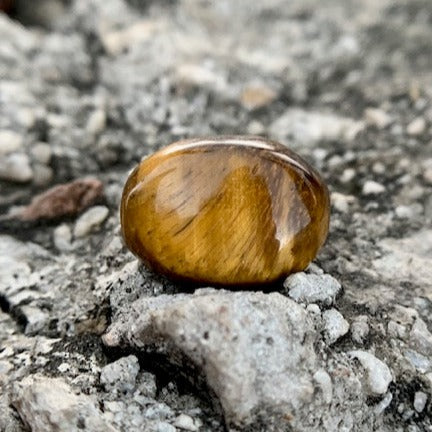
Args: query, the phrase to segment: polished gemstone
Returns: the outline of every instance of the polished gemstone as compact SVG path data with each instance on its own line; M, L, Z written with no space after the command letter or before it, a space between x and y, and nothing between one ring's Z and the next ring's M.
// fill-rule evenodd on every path
M273 282L293 272L302 270L311 262L326 239L329 223L329 197L327 188L316 171L295 153L278 143L257 137L234 136L186 140L175 143L146 158L133 170L125 185L121 207L121 220L123 236L129 249L153 269L176 279L216 285L257 285Z

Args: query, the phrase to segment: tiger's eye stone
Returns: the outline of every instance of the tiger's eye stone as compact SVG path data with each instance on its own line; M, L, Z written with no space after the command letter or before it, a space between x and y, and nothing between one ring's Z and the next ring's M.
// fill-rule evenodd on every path
M329 196L327 188L316 171L297 155L282 145L262 138L240 136L185 140L175 143L144 159L129 176L124 189L121 206L121 221L123 236L130 250L156 271L177 279L216 285L255 285L273 282L293 272L303 270L316 255L326 238L329 224Z

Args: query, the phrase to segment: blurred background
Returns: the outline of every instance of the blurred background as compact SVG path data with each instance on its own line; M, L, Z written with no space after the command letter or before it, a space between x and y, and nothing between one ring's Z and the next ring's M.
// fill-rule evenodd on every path
M118 306L134 299L123 292L123 280L151 295L177 292L140 268L121 242L118 211L123 185L131 169L146 155L178 139L208 135L235 134L263 135L283 142L320 170L331 192L332 208L330 236L310 271L329 273L341 283L344 292L336 307L353 328L339 343L323 351L328 361L353 349L369 350L388 363L395 379L382 399L361 393L355 385L345 394L344 369L334 369L334 393L341 402L320 408L335 424L349 429L364 421L364 430L371 430L375 418L385 418L390 430L431 431L432 345L431 325L432 307L432 11L432 0L18 0L0 0L0 355L0 429L22 430L15 411L10 409L6 387L35 371L67 377L83 392L99 392L99 367L109 362L99 340ZM173 383L159 386L158 395L161 401L188 406ZM224 431L220 418L209 408L213 421L210 431ZM421 404L412 404L419 390ZM20 425L6 429L7 422ZM156 395L156 377L151 384ZM205 422L208 414L198 414Z

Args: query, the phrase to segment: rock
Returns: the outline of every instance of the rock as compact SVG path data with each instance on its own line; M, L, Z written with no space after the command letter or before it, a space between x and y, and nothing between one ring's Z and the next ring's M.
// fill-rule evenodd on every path
M76 395L73 390L66 382L59 378L50 378L39 375L30 375L14 386L13 404L25 424L35 432L59 431L66 432L75 432L80 429L92 432L115 432L114 428L105 421L102 414L91 397L82 394Z
M310 303L319 303L328 306L332 305L341 291L341 285L336 279L329 275L325 274L320 275L314 274L307 274L303 272L298 272L288 277L284 283L284 288L288 290L288 295L297 302L309 304Z
M33 183L38 186L45 186L49 184L52 180L53 178L53 172L51 168L46 166L46 165L41 164L37 163L33 165Z
M432 362L430 358L423 355L413 350L406 350L404 354L404 357L409 361L411 365L421 373L423 374L427 372L432 369Z
M156 432L176 432L176 428L172 425L166 422L158 422L155 427L154 430Z
M157 387L156 378L154 374L147 372L141 372L139 376L139 380L137 384L137 388L142 395L151 398L156 398L157 391Z
M23 153L12 153L2 157L0 160L0 180L4 180L12 182L21 183L25 183L30 181L33 177L33 171L30 165L30 161L27 155Z
M11 130L4 129L0 129L0 155L4 155L15 152L19 150L23 147L23 143L24 141L23 136Z
M93 229L100 226L107 217L109 213L108 207L104 206L94 206L81 215L76 222L74 229L74 237L79 238L88 235L91 231Z
M51 159L52 153L52 151L50 145L46 143L42 142L37 142L31 149L31 153L34 159L41 164L46 165L48 165Z
M432 270L429 264L430 263L431 255L429 246L432 242L432 230L423 229L401 239L385 238L378 242L378 247L382 249L384 253L383 257L378 258L373 261L374 268L378 270L381 276L392 281L403 280L412 282L414 281L427 289L432 286L431 282L432 278Z
M106 124L106 113L103 109L99 109L94 111L93 111L89 117L87 122L86 129L87 132L92 135L97 135L101 133L105 128Z
M270 104L277 97L277 93L273 90L265 85L261 84L250 84L244 88L242 92L240 97L241 103L246 109L251 110L258 109Z
M366 381L370 395L378 395L386 393L389 385L392 380L392 375L388 366L383 362L368 352L358 350L349 352L350 356L359 360L366 372Z
M374 108L370 107L371 108L366 108L364 115L367 124L377 127L379 129L384 129L392 123L392 119L390 115L383 110L378 108Z
M184 140L173 143L143 160L127 179L122 197L120 215L123 238L130 251L166 276L204 285L241 286L269 284L307 266L316 255L327 237L330 213L328 190L317 172L295 153L279 143L256 137L232 136Z
M139 370L139 365L137 357L133 355L123 357L116 361L107 365L102 369L100 379L101 384L103 385L106 391L116 392L120 393L133 392L136 385L136 380Z
M44 327L49 320L49 315L45 312L39 308L28 305L24 305L19 308L21 314L25 321L25 334L35 334Z
M61 251L68 251L72 249L72 245L71 243L72 237L72 233L69 225L65 224L61 224L55 228L53 235L54 244L57 249Z
M356 172L354 169L350 168L346 168L343 172L341 177L340 178L341 182L344 183L348 183L352 181L355 177L356 176Z
M364 183L362 190L363 195L377 195L382 193L385 192L386 188L381 184L377 182L370 180L369 180Z
M407 128L406 130L408 135L415 136L422 135L425 130L426 126L426 122L424 118L422 117L418 117L408 124Z
M64 216L77 214L94 203L102 197L103 191L103 184L97 179L88 178L86 179L79 179L69 183L55 186L42 193L33 198L32 202L23 210L20 217L23 220L54 219Z
M350 209L350 205L355 202L355 197L352 195L345 195L341 193L336 192L332 192L331 195L331 200L330 200L333 207L337 210L342 213L348 213Z
M101 35L102 43L105 49L110 55L114 56L118 55L135 44L140 44L152 37L155 32L161 29L161 24L154 20L146 20L138 21L129 26L119 30L115 30L108 32L102 32Z
M191 295L179 294L172 296L163 295L153 298L142 298L133 303L124 316L112 325L103 339L108 346L125 345L140 348L153 343L166 342L173 362L178 362L178 350L187 356L203 373L208 385L218 397L228 424L254 424L258 412L270 419L279 414L291 412L293 427L298 427L305 413L301 407L306 407L313 396L312 376L309 371L316 361L313 349L312 326L306 313L301 306L277 293L267 294L256 292L231 292L206 289ZM277 385L278 392L274 392Z
M334 114L315 111L306 111L299 108L291 108L285 112L282 116L274 121L270 127L270 133L274 136L281 140L292 140L298 145L311 145L322 140L340 140L351 141L363 127L362 123L346 117L340 117Z
M419 391L417 391L414 396L414 400L413 405L415 410L419 413L423 412L424 409L426 405L428 398L426 393Z
M426 324L421 318L417 318L414 323L411 329L409 336L409 343L411 347L422 354L426 356L432 356L432 334L428 329Z
M323 312L322 316L323 316L324 329L326 342L329 344L335 343L338 339L346 334L349 330L349 323L345 319L341 313L335 309L330 309Z
M199 430L199 428L191 417L185 414L180 414L175 420L173 424L176 427L180 429L195 432Z
M325 370L321 369L319 369L313 376L314 380L317 382L321 389L324 401L328 404L330 404L332 400L333 394L333 390L331 377L329 375Z
M356 317L354 321L352 322L351 327L351 336L353 341L359 344L363 344L369 333L368 317L365 315L361 315L357 317Z

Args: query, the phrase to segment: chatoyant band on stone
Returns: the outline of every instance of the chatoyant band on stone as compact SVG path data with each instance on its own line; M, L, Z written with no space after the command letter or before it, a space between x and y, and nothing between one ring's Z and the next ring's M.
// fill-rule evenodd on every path
M229 136L221 137L183 140L166 147L143 160L131 173L124 188L121 206L121 221L123 237L129 249L154 270L176 279L204 284L234 286L267 284L276 281L293 272L303 270L316 255L328 235L330 207L328 189L317 172L295 153L281 144L260 137Z

